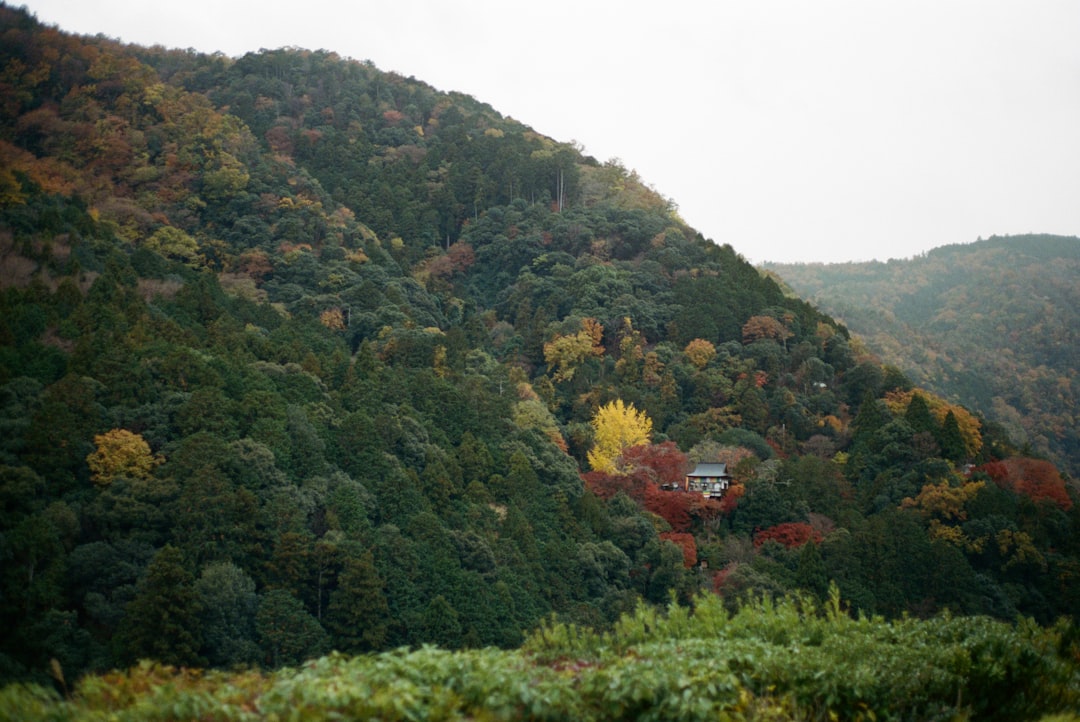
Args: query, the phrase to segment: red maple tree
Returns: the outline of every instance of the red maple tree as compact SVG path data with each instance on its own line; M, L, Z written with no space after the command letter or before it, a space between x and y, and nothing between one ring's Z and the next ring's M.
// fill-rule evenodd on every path
M1011 457L1002 461L990 462L975 469L985 473L1001 488L1026 496L1034 501L1047 500L1055 504L1064 511L1069 511L1073 505L1064 481L1055 465L1048 461L1026 457Z
M697 564L697 555L696 542L692 534L675 532L665 532L660 534L661 538L672 542L679 546L682 550L683 554L684 566L690 568Z
M789 549L799 547L809 542L819 544L823 538L820 532L813 528L810 524L803 522L786 522L755 532L753 540L755 547L761 547L766 541L775 540Z

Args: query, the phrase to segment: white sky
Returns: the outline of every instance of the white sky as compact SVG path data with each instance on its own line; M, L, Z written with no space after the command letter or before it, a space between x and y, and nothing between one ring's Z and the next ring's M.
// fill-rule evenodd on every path
M440 90L465 92L558 141L575 140L600 161L617 158L679 207L682 217L709 239L729 244L752 261L834 261L903 258L943 244L971 242L982 236L1039 232L1080 235L1080 3L1076 0L709 0L547 0L528 4L506 0L177 0L6 0L67 31L236 56L263 48L290 46L328 50L427 82Z

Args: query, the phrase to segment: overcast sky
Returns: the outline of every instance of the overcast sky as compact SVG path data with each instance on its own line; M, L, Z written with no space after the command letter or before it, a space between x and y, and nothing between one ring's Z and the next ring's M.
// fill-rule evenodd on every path
M236 56L263 48L290 46L328 50L474 97L560 141L575 140L600 161L616 158L677 205L684 220L714 241L730 244L751 261L843 261L909 257L946 243L964 243L992 235L1038 232L1080 235L1080 1L910 0L889 2L813 0L664 1L554 0L526 4L507 0L176 0L25 0L39 20L67 31Z

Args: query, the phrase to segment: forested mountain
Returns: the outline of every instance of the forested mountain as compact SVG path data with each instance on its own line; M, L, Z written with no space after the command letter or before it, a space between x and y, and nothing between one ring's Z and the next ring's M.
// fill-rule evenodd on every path
M1075 476L1080 470L1080 379L1080 238L1044 235L998 237L938 248L913 259L866 263L828 264L766 264L766 268L780 276L794 291L842 321L886 362L898 366L913 382L972 409L1003 426L1012 440L1052 459Z
M27 11L0 8L0 679L43 678L54 659L67 677L149 658L176 665L279 667L334 649L351 653L431 643L447 648L514 647L547 616L602 629L634 606L715 591L729 604L751 593L824 595L832 579L851 610L893 617L942 611L1047 621L1080 608L1080 522L1075 487L1050 464L1020 456L1002 431L860 352L844 327L760 274L731 247L714 245L680 220L670 203L617 162L601 163L473 99L325 52L285 49L229 58L73 36L38 23ZM721 500L670 490L697 461L727 463L734 481Z

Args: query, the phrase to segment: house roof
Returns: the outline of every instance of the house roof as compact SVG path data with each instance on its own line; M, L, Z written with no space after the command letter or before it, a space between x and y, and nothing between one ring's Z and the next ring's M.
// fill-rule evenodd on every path
M727 476L726 467L726 463L699 463L693 471L686 476L691 477L698 477L717 478Z

